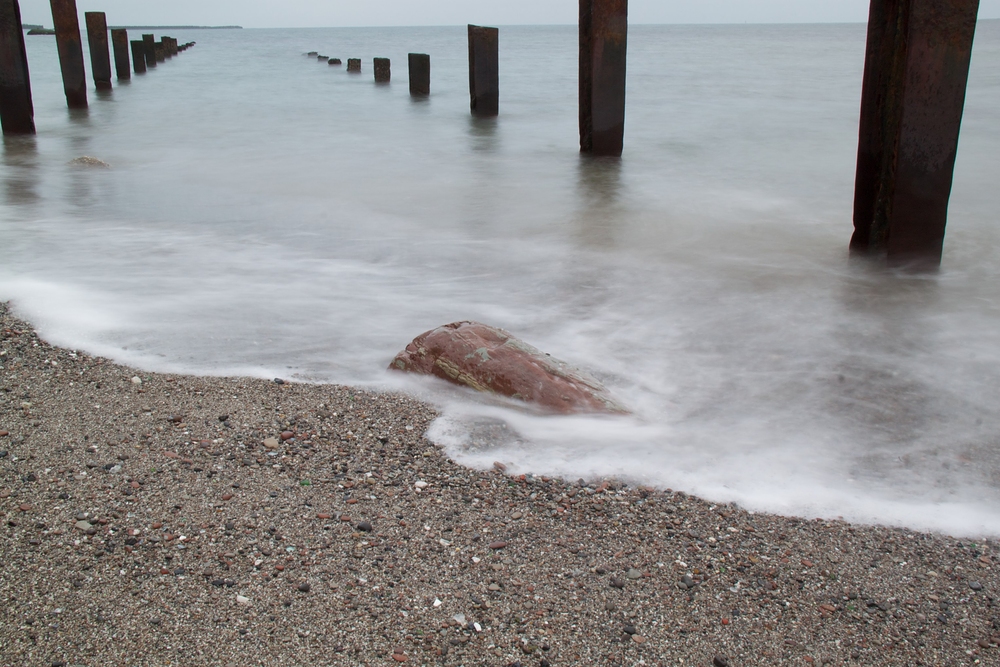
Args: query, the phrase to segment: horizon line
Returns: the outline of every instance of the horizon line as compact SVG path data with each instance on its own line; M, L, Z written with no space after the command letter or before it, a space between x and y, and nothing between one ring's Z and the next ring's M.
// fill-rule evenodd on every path
M714 22L679 22L673 23L651 22L630 22L629 26L728 26L751 25L863 25L869 23L867 19L854 21L758 21L728 22L724 21ZM314 29L367 28L430 28L463 27L474 24L468 23L458 23L456 24L418 24L396 25L338 25L316 26L242 26L246 30L293 29L309 30ZM498 23L493 25L497 27L557 27L561 26L576 27L578 23ZM977 22L992 21L1000 21L1000 17L994 18L980 18Z

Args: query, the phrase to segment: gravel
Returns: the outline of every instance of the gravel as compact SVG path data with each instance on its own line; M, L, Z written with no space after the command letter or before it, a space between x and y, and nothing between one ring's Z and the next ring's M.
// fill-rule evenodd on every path
M3 521L0 549L0 661L5 665L466 665L815 665L1000 665L998 543L987 539L960 539L899 529L756 514L672 491L635 487L616 479L578 481L509 475L502 466L478 471L457 466L422 436L436 413L408 397L333 386L241 378L209 378L151 374L49 345L0 303L0 452L0 511Z

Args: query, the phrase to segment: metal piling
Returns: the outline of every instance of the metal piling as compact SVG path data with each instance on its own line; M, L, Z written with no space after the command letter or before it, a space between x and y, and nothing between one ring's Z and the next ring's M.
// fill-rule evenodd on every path
M425 96L430 94L430 77L431 73L430 64L430 56L426 54L409 53L408 56L409 86L410 94L414 96Z
M155 49L155 35L151 34L142 34L145 62L147 68L155 68L157 65L157 61Z
M131 40L130 43L132 55L133 66L136 74L144 73L147 71L146 64L146 44L141 40Z
M54 22L58 52L67 103L70 108L79 109L88 107L86 76L76 0L49 0Z
M579 43L579 86L580 144L582 152L603 156L621 156L623 149L626 97L627 31L628 0L580 0Z
M862 98L854 210L855 231L850 245L853 253L883 255L892 263L934 269L940 264L979 4L979 0L872 0Z
M127 29L111 29L111 39L113 47L116 75L118 80L129 80L131 77L131 67L129 55L129 43Z
M391 80L391 66L390 59L386 58L374 58L373 65L375 83L389 83Z
M499 69L498 62L499 32L497 28L468 25L470 93L470 105L473 115L490 117L499 115Z
M25 134L35 134L35 127L28 66L25 47L23 28L18 0L0 0L0 121L4 135Z
M88 41L91 58L92 72L96 88L100 90L112 90L112 70L108 39L108 30L106 18L106 14L102 12L85 12L85 19L88 35Z

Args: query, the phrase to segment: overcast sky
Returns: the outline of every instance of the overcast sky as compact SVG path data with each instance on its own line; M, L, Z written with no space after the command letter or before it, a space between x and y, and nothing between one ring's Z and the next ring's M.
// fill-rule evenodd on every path
M399 25L457 25L471 23L502 25L523 24L571 24L577 21L578 0L76 0L80 11L106 11L110 25L239 25L246 27L315 27ZM630 0L630 23L697 23L862 22L867 20L869 0ZM20 0L23 22L51 26L52 18L48 0ZM1000 0L981 0L980 18L1000 18Z

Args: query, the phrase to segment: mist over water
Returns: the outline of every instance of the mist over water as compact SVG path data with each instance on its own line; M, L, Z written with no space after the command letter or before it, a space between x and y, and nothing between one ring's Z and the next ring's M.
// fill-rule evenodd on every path
M5 141L0 166L0 292L52 342L156 371L294 378L410 391L442 408L430 435L462 463L484 466L501 459L515 471L568 476L615 475L767 511L895 524L962 535L1000 534L1000 163L1000 22L983 21L978 31L942 272L916 277L847 259L865 35L864 25L634 27L630 33L629 108L623 161L582 159L578 154L575 27L501 29L501 117L494 122L469 118L465 28L200 31L173 35L197 47L102 97L92 91L89 113L66 111L53 37L27 39L39 136ZM488 322L601 377L635 413L629 418L542 417L426 380L387 375L387 363L413 336L462 318ZM432 55L432 97L412 101L405 82L408 51ZM336 58L363 57L360 77L300 55L312 49ZM379 87L372 82L371 57L392 58L394 83ZM112 170L84 169L66 163L85 154L108 161Z

